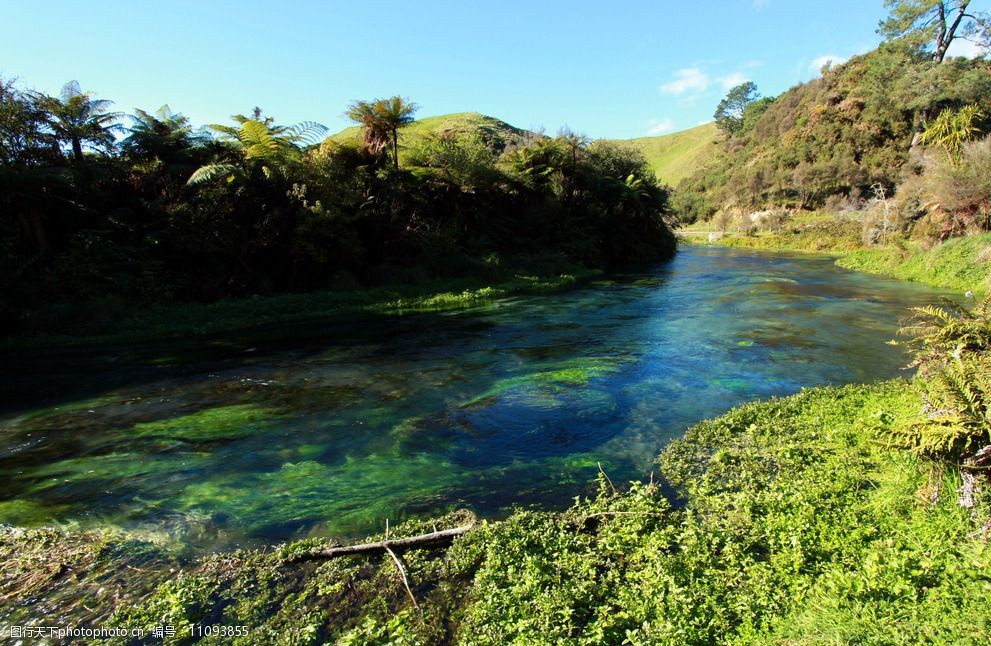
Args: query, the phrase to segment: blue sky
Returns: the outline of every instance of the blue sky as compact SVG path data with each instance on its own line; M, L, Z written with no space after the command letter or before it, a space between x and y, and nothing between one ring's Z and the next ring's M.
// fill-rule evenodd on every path
M418 2L306 2L210 1L0 0L4 36L0 41L0 76L19 79L21 86L55 94L64 82L74 80L97 97L114 100L117 111L154 110L166 103L198 124L228 122L229 116L260 106L280 123L315 120L335 131L348 125L342 114L351 100L403 95L420 105L418 117L477 110L525 128L545 128L550 134L565 126L594 138L626 138L677 131L708 121L728 87L752 79L762 94L773 95L817 75L821 63L868 51L880 42L874 28L884 13L883 0L724 0L708 2L634 1ZM988 1L974 1L972 8L987 10Z

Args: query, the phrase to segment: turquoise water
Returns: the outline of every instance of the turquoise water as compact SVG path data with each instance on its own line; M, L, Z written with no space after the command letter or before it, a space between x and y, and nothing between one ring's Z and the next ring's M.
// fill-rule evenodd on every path
M165 535L208 548L317 535L358 535L414 515L430 515L463 505L489 517L506 513L511 506L563 507L587 489L601 467L616 482L648 476L659 451L692 424L745 401L793 393L806 386L867 381L897 375L907 358L888 345L908 307L935 301L941 293L924 287L840 270L827 258L685 246L674 261L639 274L620 275L572 292L508 299L462 311L343 324L270 328L201 347L194 344L103 349L98 353L60 351L9 362L3 382L10 397L0 427L0 522L27 525L55 523L108 524Z

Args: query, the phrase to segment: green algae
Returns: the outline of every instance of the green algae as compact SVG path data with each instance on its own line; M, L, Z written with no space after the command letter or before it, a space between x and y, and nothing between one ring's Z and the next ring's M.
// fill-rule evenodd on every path
M237 404L207 409L184 416L145 423L136 424L131 431L135 437L152 437L173 439L193 443L224 441L242 438L271 430L277 415L274 411L251 404Z
M537 369L527 374L500 379L480 394L461 404L462 407L472 407L489 404L501 397L511 396L539 408L552 408L562 405L557 396L576 388L587 387L593 380L616 372L633 360L627 357L605 356L607 357L580 357L568 360L534 365Z
M189 485L178 496L174 503L179 509L209 513L221 510L235 524L258 528L299 524L323 524L327 528L348 530L390 517L399 518L402 509L409 506L434 509L446 491L468 475L459 473L452 464L427 455L397 457L386 455L370 455L359 458L349 457L339 464L326 464L311 460L285 464L273 471L251 474L235 474ZM412 491L410 483L418 483Z

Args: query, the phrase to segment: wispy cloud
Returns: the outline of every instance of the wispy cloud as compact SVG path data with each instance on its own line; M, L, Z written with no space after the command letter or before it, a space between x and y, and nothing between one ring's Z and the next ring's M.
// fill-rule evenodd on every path
M719 78L718 80L722 87L727 90L737 86L751 79L747 74L737 71Z
M659 120L652 119L648 121L647 135L656 136L671 131L674 127L673 121L669 118L666 118Z
M824 67L828 66L832 67L846 62L849 58L836 55L823 55L814 58L810 64L810 67L813 71L818 72Z
M661 85L659 89L662 93L680 96L689 92L702 92L706 90L710 83L710 78L703 70L697 67L678 69L675 74L675 80L669 82Z
M770 4L770 0L752 0L752 5L754 9L758 11L762 11L766 9Z

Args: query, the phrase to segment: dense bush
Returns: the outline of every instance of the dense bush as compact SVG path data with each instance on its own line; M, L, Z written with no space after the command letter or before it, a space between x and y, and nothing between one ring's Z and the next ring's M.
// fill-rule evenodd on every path
M869 197L876 183L890 190L901 180L919 116L974 103L985 110L991 105L991 75L981 62L956 58L939 64L896 41L823 72L821 77L794 87L773 100L763 99L750 104L747 126L724 143L722 151L698 172L678 185L678 193L701 195L710 208L744 207L752 210L775 205L807 209L821 208L830 196ZM678 197L679 203L691 206L703 202L701 197Z
M484 126L440 132L413 145L402 169L397 156L397 128L375 130L380 144L314 143L317 124L279 125L258 110L251 116L237 115L233 126L213 125L214 139L194 130L185 118L165 107L153 115L140 110L119 149L110 133L121 126L107 104L68 84L61 99L18 90L12 83L0 81L0 287L8 297L0 308L0 334L106 327L119 314L135 307L262 294L318 290L342 285L365 286L477 275L482 281L497 279L485 257L500 257L508 267L603 267L668 258L674 253L674 238L666 221L668 195L637 152L572 136L517 138L511 151ZM59 120L68 118L77 126L68 131Z

